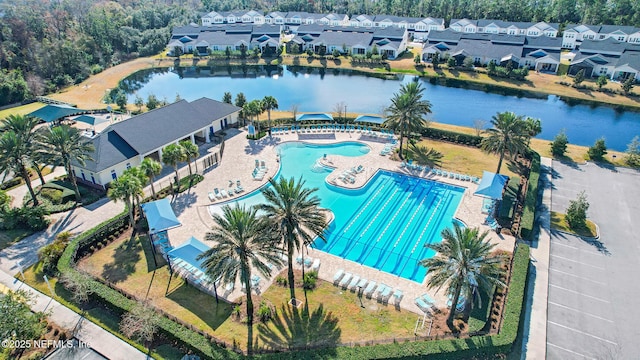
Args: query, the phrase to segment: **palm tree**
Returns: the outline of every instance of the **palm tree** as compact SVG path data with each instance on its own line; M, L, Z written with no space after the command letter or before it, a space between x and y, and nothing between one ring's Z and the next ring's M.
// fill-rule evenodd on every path
M256 270L266 278L270 277L271 271L269 264L278 266L282 264L279 255L279 249L274 245L273 226L265 217L257 216L257 209L253 208L247 209L236 204L234 208L227 205L222 208L222 215L216 213L213 217L216 226L206 234L206 240L215 241L215 246L197 257L204 260L202 264L207 274L213 279L221 279L226 283L235 283L238 278L246 290L246 298L247 323L249 334L248 350L251 354L252 343L253 304L251 290L252 286L252 268Z
M162 165L158 162L151 158L146 158L140 163L140 168L145 174L149 180L150 186L151 184L152 194L154 199L156 198L155 187L154 189L155 176L160 174L162 169Z
M66 171L67 177L73 185L76 197L76 201L81 202L81 195L77 183L76 178L73 174L71 166L72 161L75 161L81 165L85 165L86 160L92 160L90 154L95 150L91 143L84 140L79 130L66 125L62 125L54 127L43 133L40 143L42 146L40 151L45 156L55 163L62 164Z
M391 105L386 109L387 117L384 126L400 132L400 158L403 159L402 145L404 136L408 136L413 132L419 132L428 126L428 121L423 118L431 112L431 102L422 99L424 88L421 87L420 83L416 81L411 82L402 86L399 93L394 94L391 100Z
M274 109L278 109L278 103L276 98L272 96L265 96L261 102L262 106L262 109L267 111L268 115L268 122L270 128L271 126L271 110Z
M527 148L529 148L531 139L532 138L536 136L542 132L541 122L540 119L529 117L528 117L524 120L525 122L525 126L528 137L527 144Z
M277 227L280 239L286 248L288 260L288 280L291 298L295 298L295 282L293 270L293 257L294 249L300 251L302 247L311 244L317 236L325 240L324 231L327 226L327 218L320 208L320 199L314 194L318 188L304 188L305 182L301 178L296 182L293 177L288 180L283 177L278 181L272 179L268 180L271 186L262 190L266 202L258 205L258 209L262 211Z
M199 149L197 145L193 143L189 140L184 140L179 143L179 145L183 148L184 152L184 156L188 163L189 172L190 176L192 175L191 164L192 160L196 160L199 156ZM196 164L196 172L197 170L197 162Z
M456 307L460 299L461 294L467 299L471 299L476 288L488 292L495 286L506 286L500 279L502 272L501 265L505 259L500 255L490 255L495 246L485 239L488 234L488 230L480 234L478 228L464 228L455 223L453 231L449 228L444 229L441 234L443 241L439 243L426 245L429 248L434 250L438 253L432 258L420 260L421 265L427 268L427 275L430 276L427 284L428 288L437 288L438 292L442 287L447 287L447 292L452 298L450 311L447 320L448 326L453 329L453 321Z
M129 175L137 178L140 185L140 192L132 195L132 203L135 209L137 209L139 204L141 203L141 199L144 195L144 186L149 180L149 178L143 170L139 167L133 167L126 169L123 173L123 175Z
M179 188L179 179L178 166L179 162L184 161L185 159L184 149L180 146L176 144L171 144L164 148L162 155L162 161L165 163L170 165L174 167L175 175L175 182L177 187Z
M38 205L38 201L35 193L31 185L31 180L27 168L28 165L32 164L32 155L36 145L35 138L35 128L38 123L37 119L29 116L17 115L11 115L1 122L0 129L2 135L0 138L0 171L11 170L25 181L32 199L34 207Z
M443 157L443 154L433 148L429 148L425 146L410 144L408 151L409 156L413 159L419 164L424 165L431 167L439 166Z
M143 195L142 187L143 187L142 183L138 177L131 173L126 173L110 183L110 187L106 195L115 202L119 201L123 201L128 210L131 225L134 226L134 214L133 199Z
M481 143L481 148L486 152L500 155L496 173L500 172L501 167L505 153L508 152L512 158L522 151L526 148L527 129L524 120L519 116L512 112L503 112L493 116L491 123L494 127L485 131L489 135L483 139Z

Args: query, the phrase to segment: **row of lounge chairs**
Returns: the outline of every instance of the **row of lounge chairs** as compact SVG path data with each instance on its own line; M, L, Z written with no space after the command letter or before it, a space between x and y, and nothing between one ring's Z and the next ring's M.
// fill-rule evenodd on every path
M492 217L494 216L488 216L485 220L485 224L487 224L491 229L495 231L499 231L500 230L500 226L497 221Z
M364 172L365 168L361 165L356 166L358 167L352 167L351 169L345 170L342 174L338 176L338 179L344 182L345 183L349 183L354 184L355 182L355 176L356 176L361 173Z
M401 289L395 289L383 283L377 284L376 281L371 281L356 274L352 274L341 269L339 269L334 276L333 283L334 285L344 289L351 290L355 292L360 292L368 298L375 298L380 302L387 303L392 295L395 299L395 303L398 305L404 295Z
M230 180L230 186L228 190L221 189L217 188L214 188L213 191L208 193L208 196L211 201L219 200L225 198L234 196L234 194L238 194L245 191L241 184L240 180L236 180L236 185L234 189L233 185L233 181Z
M428 294L424 294L415 299L415 303L420 309L426 313L435 308L435 302Z
M314 259L308 257L303 259L300 255L296 259L296 263L301 266L303 265L308 268L312 271L318 271L320 266L320 259L318 258Z
M186 280L195 286L207 292L216 292L220 286L220 279L214 282L209 276L198 268L180 258L176 258L171 261L173 270L174 271ZM233 290L233 284L231 284L231 290Z
M254 180L258 180L259 181L263 179L266 174L268 170L268 168L265 163L264 161L261 161L257 159L255 161L255 167L252 173L252 176Z
M387 144L384 146L383 150L380 151L380 155L382 156L386 156L393 152L394 149L396 145L396 144L395 140L393 143Z
M369 127L349 125L314 125L306 127L296 126L272 127L272 134L278 135L278 134L299 133L311 133L334 132L353 132L376 137L380 136L385 137L393 137L393 132L388 130L382 129L379 131L375 131Z
M423 166L411 163L411 162L402 162L398 167L409 170L416 171L420 174L420 173L424 172L424 175L429 175L429 174L463 181L467 181L472 182L477 184L481 180L477 177L474 177L467 175L429 167L430 166Z
M156 248L160 251L162 255L166 258L169 251L173 249L173 248L170 243L166 232L161 232L152 235L152 241Z

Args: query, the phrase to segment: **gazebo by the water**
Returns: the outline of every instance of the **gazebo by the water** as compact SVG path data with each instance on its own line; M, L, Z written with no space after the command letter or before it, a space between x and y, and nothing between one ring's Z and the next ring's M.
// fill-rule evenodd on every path
M296 116L296 121L332 121L334 120L332 115L325 113L310 113L306 114L301 114Z
M33 117L38 118L48 123L54 122L71 115L82 113L88 111L86 110L80 109L66 105L49 104L45 106L28 114L28 115Z
M384 123L386 119L384 117L373 115L359 115L355 120L356 123L364 123L380 125Z
M181 225L174 212L168 199L164 198L159 200L142 204L141 207L147 220L149 228L149 233L153 234L157 233L181 226Z

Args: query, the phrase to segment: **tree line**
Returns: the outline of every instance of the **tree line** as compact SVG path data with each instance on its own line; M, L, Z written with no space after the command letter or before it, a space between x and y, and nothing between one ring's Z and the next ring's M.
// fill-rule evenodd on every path
M349 1L323 0L273 0L269 2L229 0L191 0L180 2L152 0L131 1L127 0L98 2L83 0L50 1L26 0L12 2L0 0L0 69L0 106L25 100L33 96L46 94L72 84L76 84L110 66L141 56L154 55L165 49L172 27L198 21L202 15L212 10L253 9L260 11L304 11L320 13L342 13L351 16L361 14L384 14L417 17L440 17L449 22L452 18L493 19L516 21L541 21L567 23L611 24L640 26L640 2L628 0L507 0L500 2L491 0L383 0L372 2L363 0Z

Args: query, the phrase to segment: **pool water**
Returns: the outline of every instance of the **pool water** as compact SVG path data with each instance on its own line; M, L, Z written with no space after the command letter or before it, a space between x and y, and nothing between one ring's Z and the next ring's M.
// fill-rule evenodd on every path
M379 270L421 283L426 275L426 269L417 262L435 254L424 246L441 241L440 233L444 228L452 226L454 215L464 193L463 188L388 171L378 170L362 189L346 189L329 184L324 180L332 170L322 166L317 162L325 155L338 155L354 157L353 164L358 165L357 157L369 152L370 148L363 143L352 142L324 145L314 145L297 142L280 144L277 149L281 157L281 167L277 176L304 178L307 187L318 187L317 195L321 200L321 206L330 209L335 216L326 234L326 242L318 238L313 244L314 248ZM264 196L258 191L236 200L248 206L264 202ZM374 169L366 169L364 174L371 173Z

